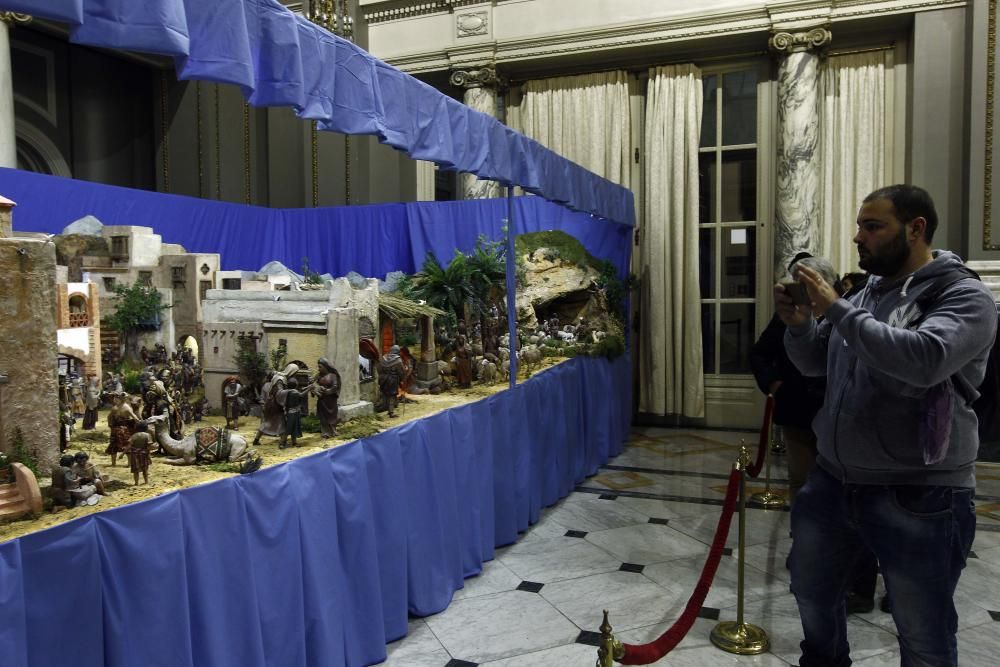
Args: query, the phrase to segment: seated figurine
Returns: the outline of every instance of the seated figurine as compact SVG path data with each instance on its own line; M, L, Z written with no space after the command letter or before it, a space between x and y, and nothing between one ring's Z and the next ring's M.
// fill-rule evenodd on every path
M83 483L75 471L75 456L66 454L61 457L58 465L52 470L52 490L53 506L60 505L71 507L85 504L90 505L96 504L99 499L95 485Z
M89 462L89 455L83 451L79 451L74 456L74 463L72 467L72 471L76 476L81 486L93 485L99 495L107 495L103 478L101 474L95 466Z

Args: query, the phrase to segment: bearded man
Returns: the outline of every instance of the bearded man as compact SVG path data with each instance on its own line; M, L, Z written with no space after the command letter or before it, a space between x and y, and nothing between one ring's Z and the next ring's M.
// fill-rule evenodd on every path
M788 327L784 343L790 358L804 376L827 376L828 393L812 425L817 437L818 459L792 509L791 587L796 597L804 633L800 665L834 667L851 664L845 618L845 585L855 559L868 548L876 555L886 585L904 665L957 666L957 615L952 597L975 535L974 470L978 447L977 419L972 407L996 333L997 313L992 295L955 254L930 247L939 220L929 193L916 186L895 184L866 196L857 216L855 241L861 267L872 274L864 288L844 299L814 269L799 267L796 275L808 290L809 304L797 305L780 284L775 286L776 311Z

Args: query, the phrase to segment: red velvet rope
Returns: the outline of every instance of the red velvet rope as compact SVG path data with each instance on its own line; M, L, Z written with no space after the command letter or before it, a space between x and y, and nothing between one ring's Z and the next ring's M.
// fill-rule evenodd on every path
M693 625L709 591L718 567L729 532L732 516L736 506L739 484L740 472L734 469L730 476L725 499L714 540L701 575L690 598L681 616L655 641L642 645L623 644L624 655L620 662L626 665L644 665L656 662L673 649L686 635Z
M761 426L759 438L758 449L755 461L752 466L747 466L747 475L751 478L757 478L761 471L768 450L774 405L774 396L769 394L767 397L764 418Z

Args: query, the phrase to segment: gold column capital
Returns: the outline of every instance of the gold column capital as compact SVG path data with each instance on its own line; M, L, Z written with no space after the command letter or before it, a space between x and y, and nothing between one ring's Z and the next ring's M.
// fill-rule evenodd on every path
M494 65L490 64L477 67L473 67L465 69L458 69L452 70L449 79L451 85L467 89L485 87L495 88L502 87L506 82L504 78L498 74Z
M26 25L32 21L33 17L28 14L9 11L2 11L0 14L0 20L11 26L18 24Z
M785 55L822 48L830 44L832 37L831 31L825 27L818 27L798 32L775 31L769 40L769 48L774 52Z

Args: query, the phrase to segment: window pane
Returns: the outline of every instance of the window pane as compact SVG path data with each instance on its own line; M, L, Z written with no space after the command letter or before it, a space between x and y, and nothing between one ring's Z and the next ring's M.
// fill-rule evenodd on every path
M700 295L702 299L717 298L715 291L715 229L703 228L699 230L699 261Z
M715 361L715 304L702 304L702 328L703 350L703 363L704 373L708 374L716 372Z
M728 222L756 220L756 149L751 149L722 152L721 179L721 222Z
M716 180L716 157L714 153L701 153L699 157L699 223L706 223L715 222Z
M755 307L753 303L721 304L720 335L720 372L724 374L749 374L751 371L749 363L749 351L754 341L753 335L754 329L754 313Z
M722 238L722 285L721 298L755 298L756 259L755 236L756 230L753 226L741 228L721 228Z
M722 84L722 145L732 145L756 143L757 108L757 77L754 70L724 74Z
M703 79L703 112L701 130L701 136L700 147L711 147L716 145L717 101L717 76L708 76Z

